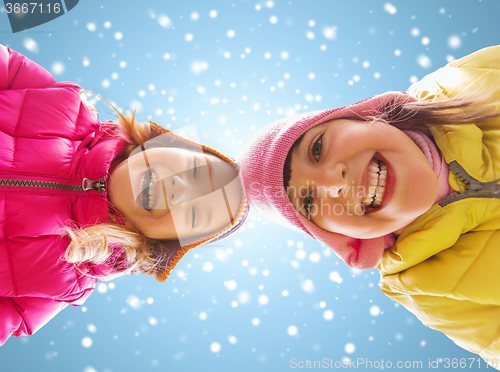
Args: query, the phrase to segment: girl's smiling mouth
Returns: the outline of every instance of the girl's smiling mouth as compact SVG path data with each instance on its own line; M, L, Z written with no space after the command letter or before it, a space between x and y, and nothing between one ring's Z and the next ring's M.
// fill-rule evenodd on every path
M387 174L387 167L385 163L381 160L377 160L373 158L370 162L368 169L368 189L363 199L362 204L366 207L371 207L376 208L380 207L382 202L385 190Z
M362 200L362 204L365 210L365 214L369 214L380 210L389 203L390 200L394 191L395 180L393 176L393 170L390 165L380 154L376 153L370 161L367 172L368 182L368 188L365 192L365 196Z
M149 211L152 210L155 204L158 193L158 186L159 182L157 182L158 177L156 172L151 168L149 168L145 171L144 171L140 177L139 186L139 190L140 192L136 200L139 206Z

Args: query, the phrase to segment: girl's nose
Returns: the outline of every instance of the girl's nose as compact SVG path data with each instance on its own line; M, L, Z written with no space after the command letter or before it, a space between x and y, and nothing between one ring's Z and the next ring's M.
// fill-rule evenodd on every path
M324 171L323 175L320 174L321 179L320 183L322 184L317 188L321 187L324 191L322 197L336 198L341 197L343 193L348 184L347 181L347 170L345 164L337 164Z
M171 186L167 193L168 201L170 205L175 205L183 202L183 200L186 194L186 180L178 175L171 176Z
M169 182L170 186L170 190L168 192L168 202L172 205L183 203L203 196L212 193L212 185L207 167L204 167L199 170L199 174L194 180L188 171L182 172L171 177Z

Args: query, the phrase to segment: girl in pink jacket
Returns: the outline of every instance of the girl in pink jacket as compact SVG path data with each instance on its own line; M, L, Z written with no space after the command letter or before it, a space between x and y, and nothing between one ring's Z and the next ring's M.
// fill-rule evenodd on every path
M223 238L241 226L247 214L246 199L239 179L237 166L232 160L214 150L180 137L154 124L143 124L136 121L134 115L118 113L118 121L99 122L97 113L80 100L81 87L71 82L56 82L50 73L19 53L0 45L0 192L0 346L11 336L31 335L69 304L82 305L99 281L138 271L164 282L179 260L189 249Z

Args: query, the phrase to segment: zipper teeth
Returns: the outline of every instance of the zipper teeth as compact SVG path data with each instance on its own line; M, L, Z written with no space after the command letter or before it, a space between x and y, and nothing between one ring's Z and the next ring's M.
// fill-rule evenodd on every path
M64 190L75 191L84 191L80 185L71 185L60 183L45 181L20 180L11 179L0 179L0 186L14 186L27 187L44 188L48 188Z
M457 201L472 197L473 198L495 198L500 199L500 186L498 183L500 179L484 183L478 181L469 175L461 165L456 161L452 161L449 165L450 170L465 184L465 191L458 192L442 199L438 204L442 207Z

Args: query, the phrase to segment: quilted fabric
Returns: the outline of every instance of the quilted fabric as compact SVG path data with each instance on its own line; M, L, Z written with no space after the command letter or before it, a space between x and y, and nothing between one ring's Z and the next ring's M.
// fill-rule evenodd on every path
M111 121L100 123L97 114L85 106L79 96L80 88L77 84L69 82L56 82L49 72L18 53L0 45L0 180L29 180L55 182L81 186L83 178L96 181L106 176L112 161L124 148L126 143L120 136L116 136L117 126ZM36 331L68 304L81 305L95 288L96 280L77 270L74 266L61 259L70 240L60 237L61 227L75 225L80 227L109 221L107 196L97 191L76 191L0 185L0 346L11 336L29 335ZM90 275L105 275L115 272L111 264L84 268Z
M385 252L379 267L381 277L380 286L382 291L392 299L400 303L417 316L426 326L443 332L458 345L471 352L479 354L494 368L499 368L500 348L500 273L498 269L500 240L500 201L499 197L483 198L471 197L456 201L442 207L436 204L404 230L393 247ZM487 89L489 102L500 112L500 46L483 49L449 64L424 78L410 87L407 92L419 100L440 100L481 89ZM500 118L496 117L484 123L432 127L431 132L447 163L458 162L468 175L483 183L500 179ZM456 191L464 191L465 185L456 175L450 172L449 184Z

